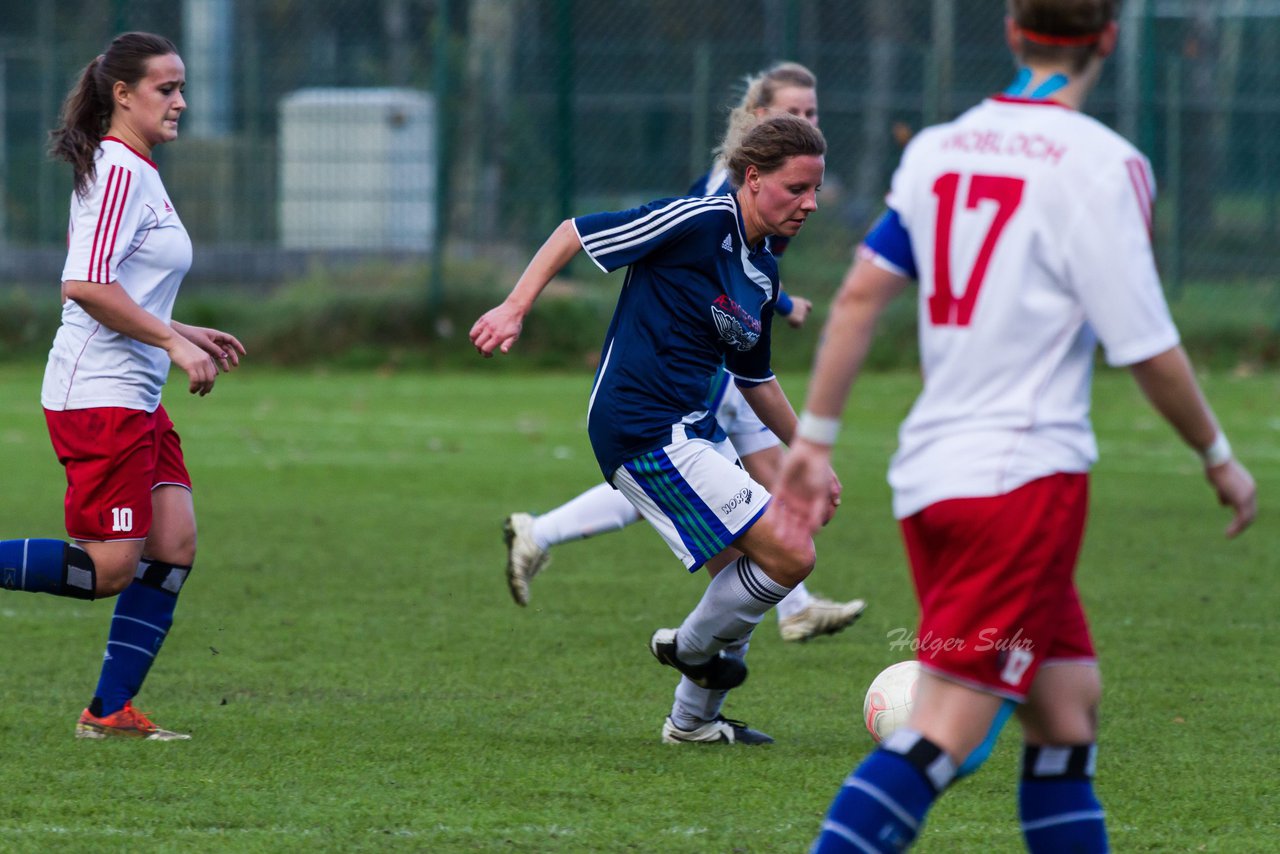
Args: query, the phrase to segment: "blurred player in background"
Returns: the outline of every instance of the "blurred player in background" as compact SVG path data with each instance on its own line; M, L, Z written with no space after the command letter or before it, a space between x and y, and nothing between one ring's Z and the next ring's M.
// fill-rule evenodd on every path
M699 604L678 629L659 629L649 643L654 656L682 673L673 708L661 731L664 742L766 743L773 739L719 713L727 692L746 678L745 654L752 631L764 615L808 575L814 563L813 541L803 538L786 548L777 539L778 514L766 490L737 463L737 455L706 403L707 387L723 365L766 426L785 441L791 439L796 418L769 365L772 315L779 290L777 266L766 241L772 235L794 236L814 209L824 170L825 139L810 122L786 114L756 122L724 156L739 191L730 195L665 199L625 212L593 214L562 222L534 257L507 300L481 317L471 329L471 340L482 355L508 351L520 334L523 318L548 282L582 249L605 272L627 267L627 275L606 339L589 404L588 431L603 474L659 532L691 573L705 565L713 576ZM838 501L839 485L832 476L828 484L828 509Z
M889 476L921 610L919 636L940 639L918 654L924 669L911 718L856 769L831 804L815 852L900 852L914 841L934 800L956 778L980 766L1005 720L1016 709L1024 741L1019 807L1025 843L1032 853L1108 851L1104 812L1093 790L1100 681L1096 657L1074 578L1087 510L1087 472L1098 454L1089 418L1092 363L1099 341L1110 364L1129 368L1151 404L1199 454L1217 499L1233 510L1229 538L1248 528L1257 510L1254 481L1233 454L1193 375L1163 296L1150 245L1153 181L1148 160L1117 134L1078 112L1117 43L1116 0L1009 0L1005 36L1021 68L1008 92L988 99L950 123L923 131L909 144L891 184L887 212L867 237L840 290L817 357L807 403L776 492L791 533L803 544L825 512L825 485L840 413L870 344L874 323L887 303L918 278L923 390L903 425Z
M509 515L503 528L508 551L507 581L516 604L527 605L531 581L550 561L549 549L555 545L618 530L641 520L640 514L625 495L603 482L557 508L537 516L522 512ZM743 132L769 114L786 113L803 118L818 127L817 81L812 72L798 63L782 62L747 79L744 96L730 113L727 136L719 147L712 169L695 182L687 194L695 196L726 195L734 192L724 154L735 147ZM778 437L766 428L746 402L729 375L721 369L713 379L707 403L753 479L771 489L783 455ZM842 630L859 617L866 606L861 598L839 603L813 595L801 581L777 607L779 631L785 641L801 641ZM794 329L802 326L812 307L810 300L779 292L776 310ZM784 252L790 238L776 235L768 239L771 252L776 258Z
M118 595L98 688L76 727L77 738L136 737L165 741L190 737L158 727L131 705L171 626L178 595L191 570L196 550L196 528L190 481L179 438L159 399L171 362L188 374L191 392L204 396L213 388L218 373L236 367L245 348L231 334L172 321L172 308L182 279L191 264L191 243L150 157L154 147L175 139L184 109L185 67L172 42L158 35L125 32L86 67L64 103L61 126L51 133L51 155L72 164L74 176L66 262L62 275L63 318L51 349L41 397L53 446L66 471L65 521L72 543L44 538L0 541L0 571L6 588L88 599Z

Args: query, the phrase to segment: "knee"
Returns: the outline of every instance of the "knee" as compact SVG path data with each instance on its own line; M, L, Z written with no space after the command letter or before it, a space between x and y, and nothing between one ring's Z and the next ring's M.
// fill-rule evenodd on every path
M1095 690L1082 691L1069 699L1064 699L1048 707L1041 706L1030 720L1023 720L1024 734L1028 742L1036 744L1058 745L1087 744L1096 741L1098 726L1098 713L1100 698L1100 686Z
M1101 682L1096 678L1087 682L1072 702L1065 703L1060 715L1051 717L1054 731L1050 733L1056 744L1084 744L1096 741L1098 728L1099 708L1101 697Z
M192 566L195 560L197 548L197 538L194 529L186 532L159 537L149 538L143 556L151 560L158 560L179 566Z
M137 569L137 560L107 559L96 559L94 563L95 571L95 598L105 598L117 595L132 583Z
M1095 742L1097 738L1098 722L1098 703L1089 704L1063 710L1063 714L1052 720L1052 725L1047 734L1049 744L1086 744Z
M168 553L157 558L176 565L189 567L194 564L196 555L196 544L194 535L187 540L177 545Z
M809 575L814 567L816 560L816 555L811 542L805 548L789 551L780 556L774 565L772 576L778 582L789 587L794 587L804 581Z

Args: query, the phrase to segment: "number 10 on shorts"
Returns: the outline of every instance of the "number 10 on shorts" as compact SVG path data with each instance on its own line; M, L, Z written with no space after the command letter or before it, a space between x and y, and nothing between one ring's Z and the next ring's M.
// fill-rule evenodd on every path
M133 512L131 508L127 507L111 507L112 521L112 532L131 532L133 529Z

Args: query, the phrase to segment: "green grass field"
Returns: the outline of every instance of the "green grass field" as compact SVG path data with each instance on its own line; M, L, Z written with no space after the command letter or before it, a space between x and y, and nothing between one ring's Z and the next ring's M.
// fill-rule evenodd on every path
M678 623L702 590L646 527L560 548L524 611L510 603L503 579L502 518L514 509L546 510L599 480L583 429L588 376L520 374L491 367L450 375L257 372L251 363L202 400L170 386L166 403L183 436L201 524L201 552L171 636L138 703L163 725L195 733L187 743L77 742L72 725L94 688L111 605L0 592L4 708L0 713L0 851L803 852L842 778L871 745L859 719L864 686L881 667L910 655L889 645L894 628L914 628L915 611L883 475L897 425L916 389L913 375L871 375L858 387L838 454L847 497L838 518L822 535L812 589L832 597L863 596L872 604L862 622L843 634L799 646L782 644L770 615L752 646L752 677L725 709L776 736L776 746L748 749L663 746L657 739L675 681L645 650L652 629ZM1270 511L1280 483L1280 375L1204 378L1237 451L1259 477L1263 509L1255 529L1231 544L1194 458L1140 401L1128 376L1107 370L1099 377L1095 415L1104 460L1095 471L1091 525L1080 572L1106 679L1099 785L1116 851L1274 852L1280 832L1276 798L1280 689L1276 666L1279 530ZM62 480L38 408L39 369L0 369L1 536L60 536ZM1022 851L1015 810L1017 738L1010 730L983 772L958 786L935 809L917 851L938 853Z

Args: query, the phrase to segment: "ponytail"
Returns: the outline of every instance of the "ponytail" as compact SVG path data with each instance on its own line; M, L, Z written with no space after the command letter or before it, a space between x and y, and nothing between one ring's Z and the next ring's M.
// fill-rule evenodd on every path
M84 195L95 175L95 153L110 124L113 103L102 95L110 92L110 85L102 85L99 81L104 57L100 55L90 62L82 71L76 84L68 94L63 104L60 126L50 133L49 153L52 158L69 162L73 166L75 192Z
M110 126L115 104L112 90L117 81L133 87L147 74L147 63L152 57L179 53L173 43L163 36L141 32L127 32L115 37L105 52L88 63L64 101L59 126L50 132L48 153L52 158L70 163L74 173L74 186L77 194L83 195L95 177L95 161L97 149Z

